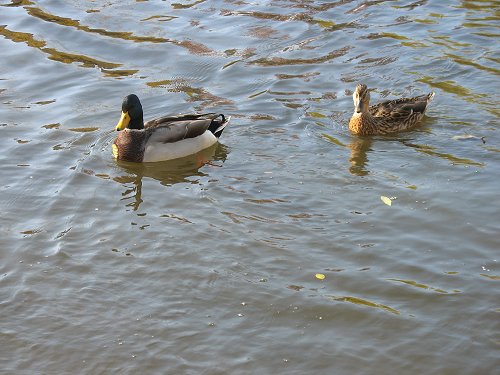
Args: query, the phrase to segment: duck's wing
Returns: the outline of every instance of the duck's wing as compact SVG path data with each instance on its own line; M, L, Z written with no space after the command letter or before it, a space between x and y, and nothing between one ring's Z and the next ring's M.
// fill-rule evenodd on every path
M167 143L177 142L185 139L194 138L203 134L213 126L216 130L224 121L216 119L222 115L211 113L207 113L205 114L192 114L172 116L166 116L150 121L145 124L145 129L149 136L148 142Z
M417 113L424 114L428 104L434 96L434 92L429 94L410 98L404 98L387 101L371 106L368 111L373 115L371 116L398 119L404 118L412 114Z

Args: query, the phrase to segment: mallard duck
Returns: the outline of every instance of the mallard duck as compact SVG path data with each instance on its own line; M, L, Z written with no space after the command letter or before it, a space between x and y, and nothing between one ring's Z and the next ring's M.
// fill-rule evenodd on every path
M354 112L349 123L349 128L352 133L359 135L382 135L396 132L409 130L419 123L423 117L426 110L427 106L434 97L434 92L425 95L409 98L404 98L387 101L369 107L370 94L366 85L362 84L358 84L353 94L354 108Z
M168 160L179 158L196 153L215 144L230 120L222 114L210 113L167 116L152 120L144 123L142 104L136 95L132 94L125 97L122 103L122 111L120 119L115 130L120 131L112 146L113 156L119 160L134 162L152 162Z

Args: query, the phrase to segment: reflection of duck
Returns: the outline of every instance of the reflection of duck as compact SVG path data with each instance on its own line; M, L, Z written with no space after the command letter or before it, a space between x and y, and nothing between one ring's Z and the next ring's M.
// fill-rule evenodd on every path
M167 186L173 185L179 183L195 183L202 177L207 176L204 166L218 167L220 163L213 162L224 162L227 157L227 150L225 146L221 144L216 144L199 152L195 155L189 155L186 157L173 160L154 163L137 163L123 162L119 161L118 165L128 174L124 176L115 177L114 180L125 185L128 189L122 194L127 202L127 206L132 206L134 211L138 210L140 205L143 201L143 194L142 183L143 177L152 178Z
M184 157L198 152L215 144L230 120L222 114L209 113L203 114L191 114L163 117L149 121L144 125L142 104L136 95L132 94L124 98L122 105L122 115L115 129L120 132L112 145L113 155L119 160L137 162L152 162L168 160Z
M423 117L426 110L427 106L434 97L434 92L424 95L411 98L404 98L383 102L369 107L370 95L367 86L363 84L358 84L353 95L354 105L355 109L349 123L349 128L352 133L360 135L380 135L408 130L415 126Z
M369 137L352 137L349 147L351 151L351 154L349 160L351 165L349 168L350 173L359 176L369 175L369 170L367 169L368 157L368 152L371 151L372 143L373 139Z

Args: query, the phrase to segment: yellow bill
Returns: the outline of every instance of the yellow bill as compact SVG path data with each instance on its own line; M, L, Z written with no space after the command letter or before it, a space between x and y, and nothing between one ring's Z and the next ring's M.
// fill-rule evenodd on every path
M120 119L117 125L116 126L116 130L119 131L120 131L126 128L130 122L130 117L128 113L129 112L122 112L121 115Z

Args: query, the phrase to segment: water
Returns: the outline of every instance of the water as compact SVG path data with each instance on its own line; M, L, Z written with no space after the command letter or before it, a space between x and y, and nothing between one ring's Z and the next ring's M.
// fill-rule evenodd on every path
M335 1L199 1L174 3L161 1L0 1L0 129L1 135L0 372L7 374L201 374L478 374L495 373L499 354L499 266L498 175L500 170L498 1ZM147 119L165 114L195 111L217 111L233 117L218 146L182 160L144 165L117 162L111 158L111 146L123 96L133 92L141 97ZM362 138L349 135L347 124L353 109L351 92L359 81L373 88L372 100L437 92L421 129L393 136ZM390 208L381 201L380 196L393 198Z

